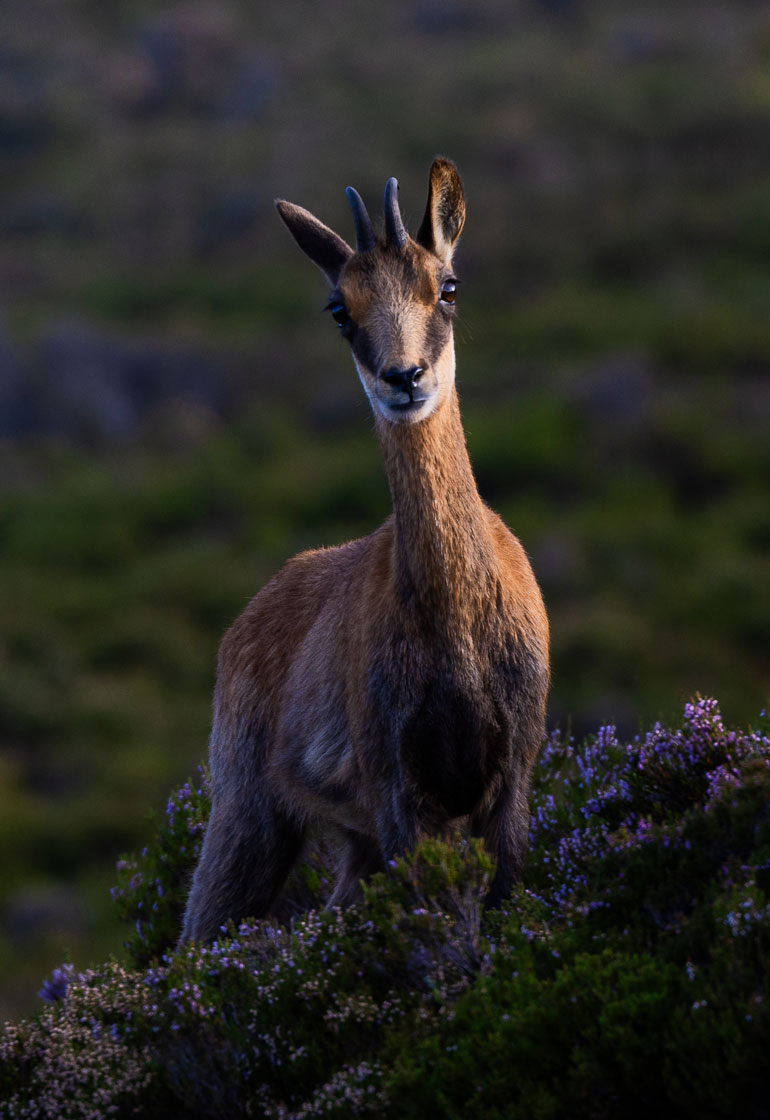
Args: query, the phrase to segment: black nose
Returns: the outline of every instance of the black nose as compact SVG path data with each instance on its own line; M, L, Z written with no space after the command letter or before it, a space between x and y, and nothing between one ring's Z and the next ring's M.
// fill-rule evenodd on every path
M411 393L414 389L422 376L424 371L422 367L417 366L413 366L406 369L398 369L395 367L391 367L382 374L383 380L395 388Z

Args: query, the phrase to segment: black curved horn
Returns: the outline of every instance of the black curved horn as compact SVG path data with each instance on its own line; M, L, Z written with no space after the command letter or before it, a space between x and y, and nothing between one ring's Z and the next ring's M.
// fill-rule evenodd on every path
M347 187L345 192L353 213L357 244L357 250L364 253L374 248L376 243L372 225L368 213L361 197L353 187Z
M406 244L408 236L401 217L397 199L398 185L396 178L392 177L387 181L385 189L385 208L386 240L388 244L393 244L402 249Z

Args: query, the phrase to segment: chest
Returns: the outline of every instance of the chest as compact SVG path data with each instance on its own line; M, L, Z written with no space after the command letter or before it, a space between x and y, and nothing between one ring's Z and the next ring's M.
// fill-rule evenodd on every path
M466 815L481 801L485 792L504 768L510 741L508 714L491 692L474 692L470 694L454 686L433 682L404 722L398 738L398 748L404 769L423 795L450 818Z
M469 655L448 650L429 666L406 657L389 672L381 670L372 682L370 713L385 733L384 750L397 756L403 774L442 817L455 818L471 812L506 765L512 737L512 709L505 681L506 673Z

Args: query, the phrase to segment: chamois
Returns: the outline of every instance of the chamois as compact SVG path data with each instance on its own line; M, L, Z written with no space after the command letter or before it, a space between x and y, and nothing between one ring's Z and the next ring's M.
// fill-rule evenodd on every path
M376 235L359 193L347 187L356 230L356 250L305 209L278 199L278 213L305 254L321 269L331 289L328 310L351 347L358 374L371 403L392 497L393 514L365 539L297 555L257 594L226 634L220 647L210 750L212 810L187 904L182 939L211 940L229 919L265 916L273 905L314 822L325 822L339 833L340 855L331 906L354 902L362 879L413 847L421 833L439 833L453 821L464 820L497 860L486 906L496 906L509 895L520 871L527 841L529 777L544 734L544 712L549 681L548 624L538 587L521 544L478 494L466 447L456 393L453 334L456 288L451 256L464 224L465 202L460 176L451 160L436 158L431 166L426 213L415 239L407 233L398 207L396 179L385 186L385 236Z

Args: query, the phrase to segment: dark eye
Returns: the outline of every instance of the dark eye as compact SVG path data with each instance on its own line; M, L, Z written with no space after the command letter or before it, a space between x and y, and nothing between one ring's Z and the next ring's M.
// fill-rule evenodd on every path
M440 295L440 300L445 303L454 305L456 297L456 281L453 279L448 279L442 285Z
M337 302L333 302L327 307L338 326L343 327L349 322L349 316L345 307L342 303Z

